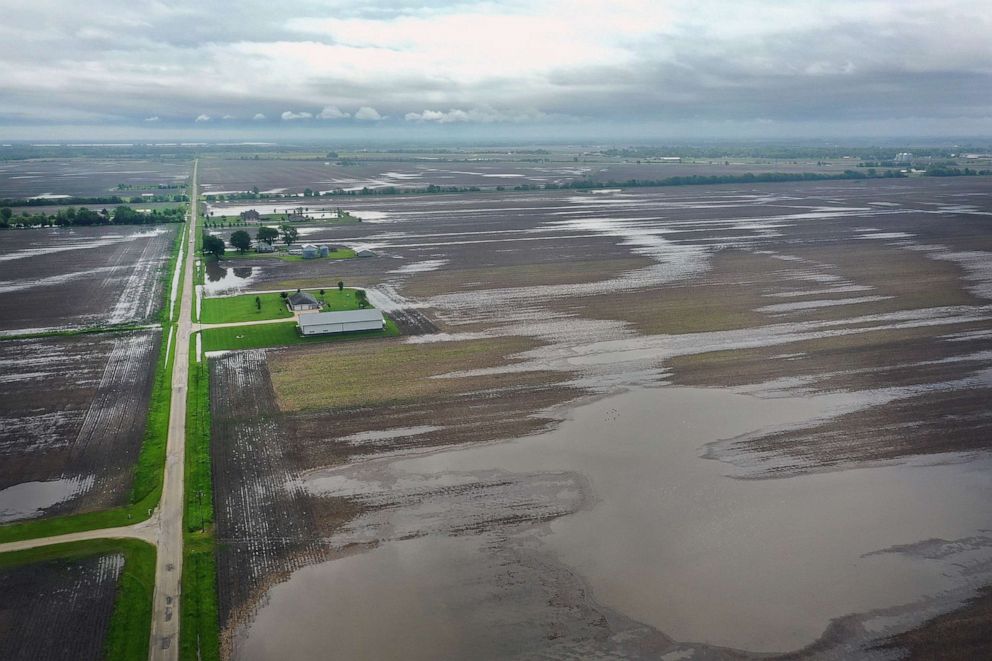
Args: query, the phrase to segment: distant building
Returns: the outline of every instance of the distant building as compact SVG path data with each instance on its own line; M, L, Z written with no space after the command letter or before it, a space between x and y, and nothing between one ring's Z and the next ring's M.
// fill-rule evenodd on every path
M318 246L319 257L328 257L330 252L328 245L322 244Z
M287 301L289 308L295 312L319 310L322 307L320 301L310 294L306 292L298 291L288 296Z
M305 244L302 246L302 250L301 254L304 259L313 259L318 257L319 252L317 246L310 244Z
M898 164L907 164L912 162L913 158L913 153L904 152L903 153L899 153L894 157L894 162Z
M301 333L306 336L360 331L379 330L384 329L384 318L381 311L375 309L351 310L350 311L317 313L300 316L298 322Z
M241 213L240 218L245 221L257 221L261 219L261 215L257 210L251 209Z
M256 243L255 249L256 253L272 253L276 251L275 246L264 241L261 241Z
M291 214L286 217L289 222L303 222L307 220L305 216L298 214Z
M371 250L366 248L356 250L356 255L359 257L373 257L377 254Z

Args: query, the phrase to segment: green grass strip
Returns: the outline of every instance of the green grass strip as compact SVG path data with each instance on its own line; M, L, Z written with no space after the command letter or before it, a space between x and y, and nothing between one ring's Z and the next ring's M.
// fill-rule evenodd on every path
M0 554L0 568L56 560L67 560L98 555L121 553L124 557L124 566L120 576L114 607L104 645L104 658L112 661L123 660L143 660L148 658L149 640L153 605L156 553L154 546L136 539L100 539L54 545Z
M210 448L210 435L211 423L209 393L209 371L207 362L196 363L194 342L190 350L190 378L187 400L185 470L184 551L182 581L180 643L180 658L186 661L213 661L220 659L215 545L213 527L212 482Z
M225 252L223 259L227 260L232 259L277 259L289 262L315 261L323 259L349 259L356 258L357 254L353 249L347 248L340 248L329 252L328 256L306 259L301 255L293 255L286 252L280 251L269 253L257 253L250 251L243 254L236 251L229 251Z
M208 329L201 331L202 339L202 348L204 352L213 351L253 349L347 341L383 337L399 336L400 332L393 320L387 319L384 330L362 331L306 337L299 335L295 321L280 323L262 324Z

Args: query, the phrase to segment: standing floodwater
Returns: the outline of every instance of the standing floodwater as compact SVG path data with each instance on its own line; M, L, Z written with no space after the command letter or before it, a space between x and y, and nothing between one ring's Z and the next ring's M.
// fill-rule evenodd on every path
M272 590L240 645L238 658L263 659L282 648L306 657L334 648L333 658L462 658L470 649L475 658L583 649L573 638L551 639L541 633L575 627L569 619L592 608L616 620L642 623L633 639L659 644L649 627L677 640L761 652L786 652L815 642L835 618L859 613L871 628L916 622L937 608L966 596L976 570L992 559L990 545L954 544L953 540L970 539L992 526L990 461L905 464L771 480L729 478L727 465L700 457L709 443L760 430L792 425L860 407L856 394L767 399L710 389L663 388L632 391L581 407L555 431L517 441L401 459L378 459L310 474L305 486L314 492L392 505L360 516L333 539L336 544L379 543L371 552L305 568ZM484 504L469 485L513 484L516 489L489 489ZM618 651L623 645L610 637L595 646ZM934 538L948 541L943 553L933 553ZM589 586L589 597L575 597L576 586Z

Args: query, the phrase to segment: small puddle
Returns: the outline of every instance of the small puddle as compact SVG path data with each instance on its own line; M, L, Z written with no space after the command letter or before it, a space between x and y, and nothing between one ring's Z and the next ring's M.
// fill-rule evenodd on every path
M238 638L238 659L266 658L275 652L301 658L334 648L342 658L460 658L471 649L477 659L512 653L536 656L549 643L537 635L555 621L554 606L540 591L575 576L601 607L679 640L759 652L786 652L814 642L835 618L911 605L895 619L912 623L943 594L963 600L979 581L968 571L992 561L992 544L954 544L952 540L980 539L992 525L990 459L919 462L767 480L734 480L732 466L701 457L709 443L759 431L792 426L858 407L863 393L765 399L718 389L669 387L635 390L580 406L554 431L517 440L403 458L376 458L307 475L304 486L313 492L390 505L359 516L330 540L335 545L376 542L374 550L299 570L268 592L254 619ZM547 560L536 573L506 549L526 547ZM946 554L912 550L917 546L938 543L948 547ZM534 647L507 650L507 637Z
M0 524L20 520L34 518L42 515L46 509L70 499L91 489L94 479L92 475L84 478L71 478L48 481L25 482L0 490Z

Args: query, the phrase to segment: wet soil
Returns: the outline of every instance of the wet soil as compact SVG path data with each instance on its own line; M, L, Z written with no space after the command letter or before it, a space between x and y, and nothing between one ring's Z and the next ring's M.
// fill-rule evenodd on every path
M5 233L0 250L0 331L20 332L130 323L155 323L162 303L163 269L167 262L177 229L175 225L142 227L84 227L28 230Z
M61 560L0 569L0 658L11 661L60 660L99 660L104 658L103 647L113 609L119 574L123 565L123 556L115 555L65 561Z
M992 274L992 198L983 181L958 179L642 189L595 195L558 192L354 200L354 213L369 212L369 222L324 230L327 241L373 245L380 257L334 265L334 279L361 278L378 308L423 316L438 330L402 338L410 353L382 344L230 355L212 359L214 424L223 621L229 656L263 658L279 645L306 653L328 641L384 659L421 650L433 658L455 658L471 645L482 658L549 657L737 658L772 653L784 658L893 658L876 644L962 606L990 577L987 506ZM265 268L261 282L323 277L324 264ZM657 393L654 407L623 404L640 392ZM277 622L311 623L316 635L276 627ZM450 567L452 580L423 581ZM420 599L397 599L399 584Z
M134 467L141 447L161 335L159 331L23 340L0 341L0 364L4 369L0 382L0 522L89 511L125 504L129 496Z

